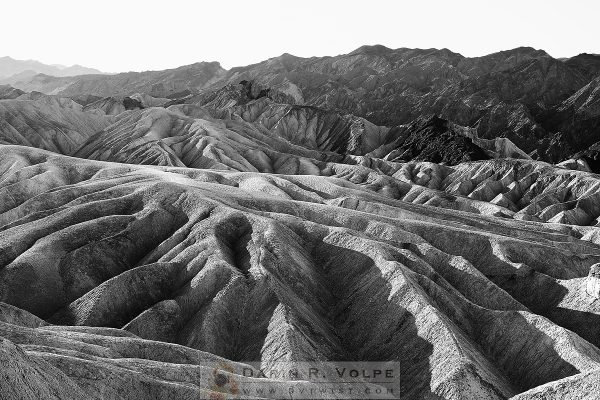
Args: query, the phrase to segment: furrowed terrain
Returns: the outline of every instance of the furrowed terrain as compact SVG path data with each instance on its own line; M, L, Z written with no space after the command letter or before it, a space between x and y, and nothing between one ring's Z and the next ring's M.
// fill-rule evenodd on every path
M304 361L399 362L401 399L595 399L600 390L600 176L595 174L595 147L546 163L518 145L535 140L525 134L482 135L482 123L457 122L441 112L407 119L382 108L396 122L389 124L372 117L370 100L353 110L307 101L288 83L300 76L289 71L287 81L268 74L275 60L261 64L224 72L211 63L210 73L185 75L181 69L129 76L123 90L97 94L89 88L110 77L54 78L62 84L76 78L91 97L2 89L6 99L0 101L0 364L0 397L8 399L104 399L281 398L292 382L243 376L243 368L273 369L280 363L293 366ZM482 77L513 67L529 75L532 67L560 73L562 85L538 94L592 139L596 122L594 81L584 83L596 64L571 59L558 67L543 54L521 50L476 61L440 50L453 64L462 95ZM397 59L391 64L369 64L378 80L388 75L430 80L429 72L451 67L430 62L410 68ZM335 75L359 54L382 58L383 48L362 48L340 60L303 61L313 73ZM267 381L282 391L276 394L240 392L240 387L261 387ZM208 90L166 97L192 83ZM330 86L322 85L324 100L341 101ZM213 365L219 365L225 380L216 385ZM534 119L550 118L546 110L537 110ZM217 79L228 81L219 88L211 87ZM402 48L395 53L422 57ZM300 62L284 56L278 62Z

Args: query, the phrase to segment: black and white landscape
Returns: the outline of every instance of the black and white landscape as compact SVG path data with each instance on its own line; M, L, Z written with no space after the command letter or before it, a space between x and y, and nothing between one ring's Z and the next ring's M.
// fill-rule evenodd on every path
M96 69L0 58L0 399L123 399L342 398L580 400L600 397L600 55L583 53L569 58L553 58L545 50L523 47L470 58L448 49L391 48L368 44L344 55L303 58L288 53L250 65L225 69L217 62L201 62L165 70L105 74ZM398 366L397 389L381 395L334 392L304 393L311 380L268 375L279 367L298 368L311 363Z

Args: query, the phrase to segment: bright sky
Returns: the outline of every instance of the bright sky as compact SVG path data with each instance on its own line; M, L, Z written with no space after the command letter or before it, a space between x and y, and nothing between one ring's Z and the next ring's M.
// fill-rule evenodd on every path
M226 68L257 62L286 52L305 57L346 53L364 44L381 44L391 47L448 48L467 56L477 56L520 46L530 46L543 49L555 57L573 56L582 52L600 53L600 0L396 0L210 0L102 0L98 1L66 0L20 0L1 2L0 11L3 17L0 26L0 56L7 55L17 59L35 59L48 64L79 64L109 72L165 69L200 61L218 61Z

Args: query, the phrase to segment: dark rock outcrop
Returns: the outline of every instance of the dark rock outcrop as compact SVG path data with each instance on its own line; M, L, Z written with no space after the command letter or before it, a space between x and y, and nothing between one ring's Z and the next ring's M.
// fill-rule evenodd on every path
M131 110L142 109L144 108L142 104L139 100L131 98L132 97L125 97L122 102L125 109L126 110Z
M390 130L388 137L389 143L385 145L386 150L392 149L383 159L395 162L426 161L450 165L454 165L463 162L489 159L490 158L483 149L476 145L467 137L456 131L448 121L437 116L431 116L418 119L407 125L398 126Z
M571 157L576 160L581 160L585 161L585 162L592 172L597 173L595 174L600 174L600 142L597 142L589 147L587 150L577 153Z

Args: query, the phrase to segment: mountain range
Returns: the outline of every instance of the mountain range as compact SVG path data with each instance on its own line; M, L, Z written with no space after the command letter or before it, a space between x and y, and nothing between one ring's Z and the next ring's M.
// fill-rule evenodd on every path
M408 123L423 115L436 114L457 124L475 129L482 139L507 138L535 159L558 162L594 144L598 139L595 133L600 125L597 107L600 66L600 55L583 54L567 59L554 59L543 51L530 48L519 48L470 59L446 49L390 49L383 46L363 46L348 54L332 57L301 58L286 54L252 65L225 70L217 63L199 63L163 71L133 72L111 75L88 75L73 77L55 77L39 75L11 83L15 88L74 98L90 95L101 97L126 96L136 93L145 93L151 96L189 102L184 96L197 95L201 99L229 84L252 81L286 95L285 103L318 108L364 118L373 124L390 127Z
M0 87L0 366L0 398L9 399L299 398L314 382L283 377L248 378L247 371L271 373L281 366L295 369L304 362L396 362L399 367L398 392L379 398L526 400L598 399L600 378L600 57L586 54L557 60L540 50L521 48L470 59L445 49L391 49L381 46L364 46L345 56L302 58L286 54L253 65L225 70L217 63L199 63L170 70L67 77L40 74ZM318 398L356 398L356 394L325 392ZM361 377L355 384L372 384L375 392L382 387Z
M38 74L42 74L59 77L73 76L89 74L103 74L99 70L78 65L67 66L59 65L49 65L33 60L17 60L7 56L0 57L0 82L5 84L17 82L28 79Z

